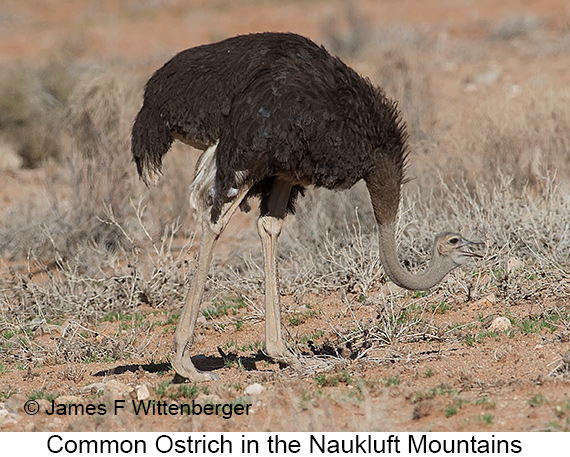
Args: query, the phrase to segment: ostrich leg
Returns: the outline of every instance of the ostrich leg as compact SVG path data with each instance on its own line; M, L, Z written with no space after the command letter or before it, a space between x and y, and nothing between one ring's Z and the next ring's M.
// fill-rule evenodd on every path
M219 219L214 225L211 221L209 211L202 211L202 235L196 271L175 333L174 342L175 355L172 361L172 366L177 374L190 380L197 381L215 380L220 378L215 373L199 371L192 362L190 356L190 350L193 343L196 324L214 248L217 240L250 188L246 186L240 189L234 199L224 205Z
M265 279L266 341L266 354L272 358L290 363L295 360L294 355L286 346L282 336L279 291L277 256L277 243L286 211L292 186L290 182L276 179L274 183L269 197L267 214L259 218L257 223L258 233L260 237L264 256Z

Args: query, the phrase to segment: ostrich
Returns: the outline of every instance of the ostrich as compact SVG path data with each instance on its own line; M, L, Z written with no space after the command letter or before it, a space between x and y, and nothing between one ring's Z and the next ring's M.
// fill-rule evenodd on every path
M238 207L249 210L248 200L255 196L260 197L260 215L256 223L264 258L265 287L266 355L281 362L296 364L295 356L285 343L281 334L277 257L277 242L285 216L294 211L295 201L308 185L344 191L363 178L366 184L379 230L380 256L385 273L396 285L413 290L426 290L435 285L452 270L476 255L469 249L474 243L455 233L442 233L435 237L431 261L423 273L412 275L399 262L396 252L395 227L407 156L407 133L395 102L341 61L308 39L292 33L261 33L233 37L217 43L190 48L179 53L153 74L145 86L144 101L132 127L132 153L140 177L149 186L161 173L162 158L176 139L203 151L197 163L195 176L190 188L190 202L202 218L202 234L196 271L175 333L173 367L178 375L196 381L219 379L215 373L198 371L190 357L196 323L215 243Z

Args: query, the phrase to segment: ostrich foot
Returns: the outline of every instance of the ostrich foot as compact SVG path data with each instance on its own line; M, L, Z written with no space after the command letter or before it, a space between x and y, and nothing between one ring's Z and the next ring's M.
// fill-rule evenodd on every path
M178 352L177 350L174 358L171 363L171 364L177 375L178 375L191 381L199 382L206 381L219 380L220 378L216 373L205 371L201 371L196 368L191 360L190 356L186 353L187 351L183 350Z
M282 343L275 345L268 345L264 351L266 355L276 362L286 365L290 366L295 369L299 369L301 365L298 355L293 352Z

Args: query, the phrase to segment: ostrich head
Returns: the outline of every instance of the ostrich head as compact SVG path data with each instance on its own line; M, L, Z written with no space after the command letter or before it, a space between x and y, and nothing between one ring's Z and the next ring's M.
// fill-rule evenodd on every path
M418 274L412 274L402 267L396 255L395 230L393 223L384 225L379 224L380 244L380 256L385 272L392 281L399 286L412 290L426 290L437 284L450 272L457 267L462 265L472 258L481 258L480 254L471 250L483 243L470 241L464 238L460 234L449 232L440 233L435 238L432 251L431 261L425 270Z
M432 256L433 261L440 265L442 270L450 271L457 267L462 265L472 258L481 258L481 255L470 250L483 243L470 241L462 237L460 234L451 232L444 232L436 235L434 242Z

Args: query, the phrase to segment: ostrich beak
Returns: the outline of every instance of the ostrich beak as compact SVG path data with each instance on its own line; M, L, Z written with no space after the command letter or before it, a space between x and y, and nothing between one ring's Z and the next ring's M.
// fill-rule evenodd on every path
M483 255L473 251L472 249L478 249L483 246L484 246L484 242L476 242L465 239L462 239L461 243L458 247L459 252L461 252L464 256L468 257L477 258L482 258Z

